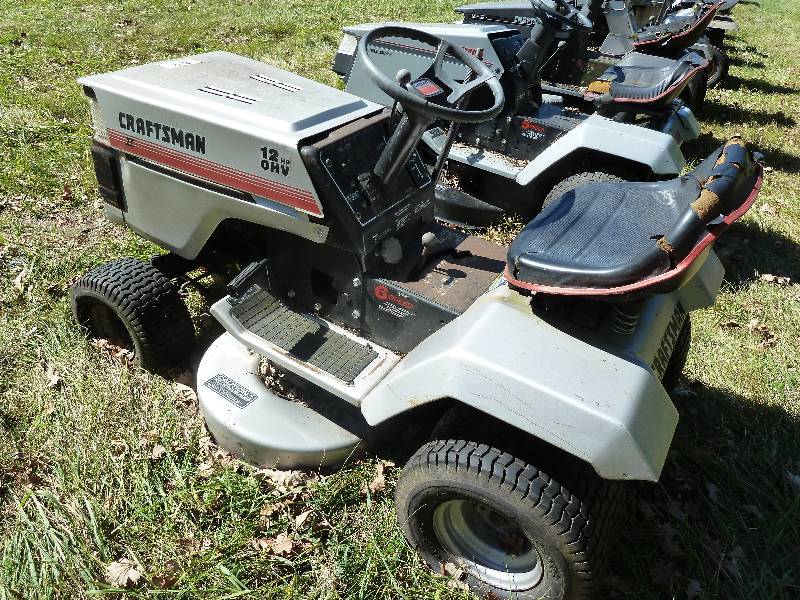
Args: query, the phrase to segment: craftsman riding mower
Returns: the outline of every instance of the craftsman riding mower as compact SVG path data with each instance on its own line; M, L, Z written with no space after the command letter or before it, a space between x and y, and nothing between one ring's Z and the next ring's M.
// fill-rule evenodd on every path
M728 67L728 58L721 44L721 35L725 34L719 27L711 25L725 0L702 0L679 3L674 7L666 2L658 16L649 18L645 24L641 22L643 15L638 15L630 3L624 0L585 0L585 9L589 15L603 14L605 18L598 18L598 24L606 25L595 30L595 35L606 36L600 47L601 52L619 52L629 49L672 58L689 48L704 54L710 63L707 73L708 87L715 87L726 75ZM595 42L601 41L595 36Z
M422 137L435 120L467 123L492 121L505 107L504 90L493 69L457 44L417 29L384 26L363 36L360 53L375 84L400 104L404 114L395 127L385 107L259 62L219 51L82 78L96 130L92 152L107 216L166 249L190 272L201 268L227 282L227 294L210 309L226 331L206 350L197 370L198 397L207 425L219 444L244 460L280 468L318 468L346 461L368 438L376 449L399 418L425 418L432 438L415 452L399 476L395 498L401 530L433 569L453 562L475 591L501 598L588 599L603 569L625 480L658 480L679 417L661 381L679 373L688 347L688 312L713 304L724 274L711 244L755 200L762 169L738 138L730 142L685 176L662 182L591 184L565 194L529 223L508 249L436 223L433 213L434 178L417 151ZM141 365L160 369L187 356L192 325L174 279L148 264L127 257L100 266L77 281L70 293L76 318L92 335L125 339ZM367 49L383 36L431 45L431 66L417 79L386 77ZM443 67L444 55L469 69L468 83L456 83ZM486 105L463 108L459 101L468 93L486 98Z
M668 71L675 68L676 61L685 62L697 62L697 55L705 58L705 47L699 53L686 50L674 53L672 57L661 57L634 51L631 41L600 52L597 29L605 29L605 14L598 10L590 11L591 6L583 5L581 11L594 25L591 31L580 30L574 31L564 39L560 39L557 46L546 49L547 53L552 53L547 65L542 69L543 87L548 92L554 87L586 87L594 81L606 70L614 68L648 67ZM455 11L463 14L463 23L495 23L517 28L524 35L529 35L530 29L540 21L529 0L504 2L486 2L458 7ZM707 72L691 78L680 98L693 110L698 110L704 101L707 87L706 80Z
M720 3L713 17L708 23L699 43L705 43L709 59L711 64L708 70L708 85L713 88L727 76L729 65L729 60L725 47L725 36L738 31L738 27L730 12L739 0L725 0ZM663 23L672 23L673 30L676 24L680 27L680 20L690 23L705 8L706 0L676 0L670 4L667 0L662 0L664 4ZM638 21L643 25L643 18L647 17L653 23L660 21L647 16L646 10L642 13L634 6L634 13Z
M425 161L432 165L440 155L448 158L446 173L436 191L436 217L461 226L487 226L513 214L527 219L572 187L586 182L657 179L677 175L686 164L678 143L698 137L699 126L691 111L677 99L690 80L705 67L704 59L674 61L665 69L645 62L664 60L643 55L644 63L613 67L583 90L558 89L559 95L543 94L539 73L547 58L546 50L557 36L564 36L576 29L591 29L589 20L564 0L558 0L554 9L542 0L533 0L526 5L540 18L524 37L517 29L499 25L416 24L412 27L443 38L468 50L490 67L503 85L506 101L500 113L493 120L450 127L435 121L423 135ZM347 92L393 107L395 100L374 85L367 65L376 64L387 77L406 67L415 81L428 68L432 57L427 44L371 36L369 62L356 52L358 39L384 25L372 24L346 28L333 68L345 78ZM453 80L464 81L466 70L456 61L439 55L436 59ZM465 100L466 107L487 101L478 92Z

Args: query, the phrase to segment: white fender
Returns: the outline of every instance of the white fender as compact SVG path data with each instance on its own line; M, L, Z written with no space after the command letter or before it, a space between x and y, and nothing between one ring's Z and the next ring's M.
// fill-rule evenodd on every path
M657 175L678 175L686 163L677 143L670 135L635 125L617 122L593 113L581 124L561 137L530 162L517 174L516 182L524 186L529 184L555 163L581 150L590 150L633 161L647 166Z

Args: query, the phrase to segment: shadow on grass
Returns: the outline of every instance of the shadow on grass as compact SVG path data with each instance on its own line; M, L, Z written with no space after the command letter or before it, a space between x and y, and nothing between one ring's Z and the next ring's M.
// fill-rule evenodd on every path
M800 156L771 148L762 148L752 145L751 140L745 140L753 149L763 154L763 164L776 170L782 171L788 174L800 173ZM683 143L681 150L688 161L699 161L703 159L725 143L726 139L721 139L709 134L703 134L698 139ZM732 126L728 131L730 137L738 131Z
M732 75L728 75L721 84L721 87L730 90L739 90L743 88L768 94L784 94L788 95L800 93L800 89L756 79L745 79Z
M796 126L797 122L793 117L781 112L755 111L747 110L737 107L728 106L709 99L706 99L700 112L702 116L702 121L709 121L719 123L773 125L789 128Z
M794 241L776 231L764 229L754 222L737 222L716 242L715 249L725 268L725 280L736 286L742 285L758 279L762 274L769 274L788 277L793 281L800 281L800 249Z
M795 489L789 479L800 471L800 421L779 407L760 405L726 391L691 383L674 400L681 417L660 481L656 484L632 483L632 496L624 528L612 553L609 597L644 598L686 598L690 586L699 587L703 598L800 598L800 587L796 578L800 565L796 547L800 526L796 516L800 503L800 490Z
M763 61L759 60L752 59L747 57L741 57L735 54L729 56L729 64L732 66L747 67L757 69L764 69L766 65Z

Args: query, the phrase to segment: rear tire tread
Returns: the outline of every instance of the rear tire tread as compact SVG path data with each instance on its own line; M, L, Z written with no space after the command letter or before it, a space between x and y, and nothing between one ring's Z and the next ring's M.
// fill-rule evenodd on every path
M177 293L178 289L176 284L153 266L133 258L125 257L99 266L83 276L72 286L70 296L74 316L81 325L88 325L84 310L90 303L102 303L112 310L126 328L134 343L135 359L144 369L159 370L173 366L188 357L194 343L194 329L189 312Z

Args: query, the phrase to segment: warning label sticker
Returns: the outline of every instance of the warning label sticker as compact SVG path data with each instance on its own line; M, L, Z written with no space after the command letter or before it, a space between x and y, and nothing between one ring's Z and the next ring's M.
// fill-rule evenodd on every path
M207 387L235 405L240 408L244 408L257 399L257 395L244 387L229 377L223 374L217 374L203 384Z
M408 298L400 295L394 292L387 286L383 284L375 285L374 292L374 296L378 303L378 308L383 311L401 318L414 315L415 303Z

